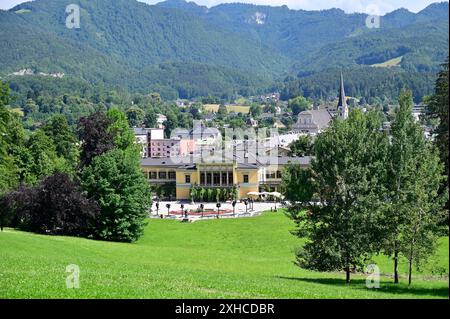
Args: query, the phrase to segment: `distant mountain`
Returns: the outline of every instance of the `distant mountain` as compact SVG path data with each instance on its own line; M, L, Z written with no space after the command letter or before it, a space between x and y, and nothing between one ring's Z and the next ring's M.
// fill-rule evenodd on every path
M435 20L443 20L448 19L449 15L449 3L447 2L442 2L438 3L433 3L428 6L418 13L417 16L419 20L428 20L426 21Z
M177 9L197 14L207 14L209 10L208 7L204 6L197 5L195 2L191 1L190 2L183 0L169 0L156 4L160 7L173 9Z
M408 64L408 68L416 66L418 71L425 65L433 71L448 53L448 2L434 3L416 14L404 9L399 9L380 17L380 29L369 29L365 22L368 15L359 13L347 14L339 9L335 9L316 11L290 10L287 6L277 7L246 4L222 4L208 9L180 0L169 0L156 5L185 11L195 14L214 25L251 38L270 47L293 60L296 70L304 72L316 71L333 67L349 67L360 65L366 56L379 55L376 63L381 62L384 56L389 57L398 54L405 54L405 63L409 60L407 56L421 54L424 46L428 46L434 52L423 61L414 60L414 64Z
M184 63L182 70L193 70L186 66L190 64L200 66L198 72L212 68L218 70L214 78L205 76L203 87L225 82L233 83L245 77L245 82L230 86L235 90L245 86L246 81L264 83L289 68L290 62L286 57L254 41L223 30L202 20L187 12L151 6L136 1L120 0L111 1L105 0L39 0L20 5L6 12L0 10L0 39L2 46L0 53L0 71L2 76L24 68L31 68L39 72L63 72L67 75L79 76L86 80L125 85L140 82L133 77L152 78L154 74L142 74L147 70L152 73L155 68L163 68L165 64ZM81 29L66 29L65 24L66 15L64 9L70 3L78 3L81 8ZM139 87L151 88L154 82L139 83ZM236 75L232 82L228 80L230 72ZM162 79L167 82L176 82L178 78Z
M399 58L398 70L412 74L433 73L448 54L448 2L433 4L416 14L402 8L381 17L381 29L369 29L365 24L367 14L347 14L339 9L317 11L291 10L286 6L276 7L245 4L223 4L210 8L181 0L168 0L152 6L132 0L37 0L19 5L8 11L0 11L0 76L7 79L10 73L29 68L36 72L52 73L61 72L67 77L75 77L89 82L125 87L143 92L160 91L166 97L188 97L211 94L250 94L263 91L289 75L308 76L335 68L370 72L372 64L379 64L394 58ZM81 7L81 29L67 29L65 7L73 2ZM385 76L393 77L391 71Z

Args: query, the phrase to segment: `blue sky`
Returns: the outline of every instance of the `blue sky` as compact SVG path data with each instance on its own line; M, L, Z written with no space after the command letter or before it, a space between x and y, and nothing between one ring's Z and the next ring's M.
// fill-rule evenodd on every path
M375 7L381 14L403 7L413 12L417 12L434 2L440 2L435 0L240 0L236 1L230 0L194 0L198 4L205 5L209 7L220 3L231 2L242 2L266 5L270 5L277 6L285 4L292 9L317 10L332 8L340 8L349 13L352 12L367 12ZM0 0L0 9L8 9L16 5L26 1L20 0ZM163 0L140 0L140 1L152 4L162 1Z

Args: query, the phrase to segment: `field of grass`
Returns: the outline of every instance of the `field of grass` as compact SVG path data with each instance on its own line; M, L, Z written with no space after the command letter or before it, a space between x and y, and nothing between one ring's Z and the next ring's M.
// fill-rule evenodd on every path
M250 108L249 106L235 105L228 105L227 107L226 105L227 111L228 113L233 112L237 113L248 114L250 112Z
M31 10L27 9L21 9L14 12L17 14L21 14L33 12Z
M392 67L399 66L402 60L403 56L400 56L386 61L381 63L373 64L370 66L375 67L389 68Z
M249 106L233 105L227 105L225 106L228 113L234 112L236 113L240 113L247 114L250 112L250 108ZM213 112L217 113L219 109L220 105L218 104L205 104L203 106L206 112Z
M302 243L288 232L294 227L292 222L281 213L266 213L259 217L202 221L194 223L182 223L172 220L150 220L143 237L135 244L102 242L78 238L39 235L7 229L0 235L0 298L448 298L448 238L441 238L439 251L420 273L415 273L412 287L408 288L404 276L398 286L393 286L391 277L383 276L380 289L370 290L365 287L365 276L353 274L351 285L345 286L343 273L321 273L303 270L293 264L293 249ZM80 289L66 289L66 267L71 263L80 267ZM392 264L386 257L377 257L375 261L386 275L391 272ZM402 276L406 275L406 263L402 262L401 267ZM436 275L445 272L445 277Z

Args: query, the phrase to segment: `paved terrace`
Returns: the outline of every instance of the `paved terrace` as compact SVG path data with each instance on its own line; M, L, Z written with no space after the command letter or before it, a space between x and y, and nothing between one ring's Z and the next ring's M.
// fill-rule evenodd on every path
M192 203L187 201L161 201L159 204L159 209L157 213L156 202L153 202L151 209L150 216L152 218L169 218L181 220L187 219L188 221L192 222L205 219L218 218L231 218L250 217L260 215L262 212L274 210L281 207L281 203L269 202L253 202L253 208L249 202L247 206L247 210L243 201L237 201L233 214L233 207L231 201L225 202L221 202L221 206L219 210L219 214L215 203L210 202L206 203L202 202L196 202ZM200 209L200 204L204 204L203 213ZM169 210L166 208L167 203L171 205ZM185 205L181 214L181 204ZM186 218L185 213L186 209L188 212Z

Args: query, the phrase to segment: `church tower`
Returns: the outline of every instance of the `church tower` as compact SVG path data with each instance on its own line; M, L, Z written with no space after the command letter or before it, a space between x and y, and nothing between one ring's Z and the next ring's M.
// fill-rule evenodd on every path
M342 71L340 77L340 81L339 98L337 108L338 113L338 117L342 119L347 119L348 117L349 109L348 111L348 106L346 102L344 87Z

